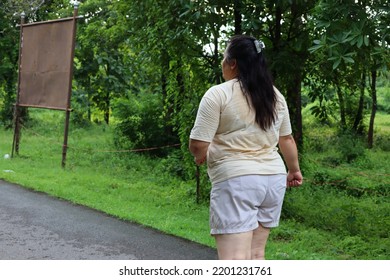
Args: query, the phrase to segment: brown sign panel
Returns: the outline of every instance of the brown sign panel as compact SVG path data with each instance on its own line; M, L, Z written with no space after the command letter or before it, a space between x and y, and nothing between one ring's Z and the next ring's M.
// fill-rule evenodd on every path
M70 93L71 67L73 67L72 58L72 50L73 28L74 22L72 18L54 21L22 25L22 41L20 65L19 106L47 108L65 110L69 107L68 101Z

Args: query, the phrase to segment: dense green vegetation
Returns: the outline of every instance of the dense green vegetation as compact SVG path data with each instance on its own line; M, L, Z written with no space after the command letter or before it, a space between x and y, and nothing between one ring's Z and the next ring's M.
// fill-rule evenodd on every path
M218 0L137 0L131 1L85 0L80 4L74 65L71 121L66 168L61 168L64 118L64 112L28 108L22 112L22 135L19 154L11 160L2 157L11 152L14 105L16 99L19 39L18 25L21 11L26 11L26 23L71 16L73 8L67 0L20 0L16 1L0 0L0 178L106 212L120 218L133 221L212 246L214 242L208 233L208 195L210 187L204 166L200 171L200 203L196 203L196 168L187 149L188 138L200 99L208 87L222 81L220 65L223 50L229 37L241 33L250 34L264 41L266 54L275 83L288 101L295 138L298 142L305 186L287 191L281 226L273 231L267 257L271 259L389 259L389 221L390 79L388 68L390 59L389 4L387 0L318 0L314 1L298 0L265 1L239 0L234 1Z

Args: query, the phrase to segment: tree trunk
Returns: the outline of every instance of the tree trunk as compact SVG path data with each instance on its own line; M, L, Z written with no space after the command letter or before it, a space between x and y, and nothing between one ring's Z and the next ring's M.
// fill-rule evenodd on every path
M107 92L106 97L106 106L104 114L104 120L106 124L109 124L110 114L110 94L111 93Z
M221 82L220 68L219 55L218 42L219 34L217 30L215 30L214 35L214 51L213 58L215 79L216 84L220 84Z
M92 122L92 115L91 104L92 96L91 91L88 90L87 93L87 116L89 121ZM91 87L91 77L88 75L87 79L88 81L87 85L90 87ZM85 89L85 86L84 87Z
M104 111L104 120L106 124L109 124L110 112L110 92L111 88L110 86L106 86L105 90L106 92L104 102L105 102ZM106 68L106 74L108 78L111 74L111 68L109 63L107 63Z
M169 136L169 137L173 135L173 129L171 125L170 126L169 121L172 117L172 115L174 111L174 105L168 97L168 81L167 81L169 70L169 65L170 59L169 55L167 51L163 49L161 55L161 81L162 101L167 111L164 115L164 117L166 125L164 126L164 130L165 134Z
M371 80L372 78L371 86L371 90L372 104L370 120L368 134L368 148L370 148L370 150L373 146L374 126L374 122L377 109L377 102L376 85L377 73L376 71L372 71L371 74Z
M235 28L234 32L237 36L238 35L242 33L242 23L241 6L241 0L235 0L234 3L234 24Z
M275 10L275 16L274 31L273 33L271 28L270 30L271 34L270 34L273 46L273 52L276 54L280 52L281 48L281 42L282 36L281 31L282 27L281 26L282 14L282 10L278 5ZM276 80L278 76L278 72L274 69L272 72L273 79Z
M339 100L340 112L340 127L343 129L347 128L346 127L346 117L345 102L343 93L339 85L337 83L337 95Z
M361 135L363 132L363 119L364 101L364 97L366 82L366 73L364 69L363 70L361 82L360 91L359 106L356 115L355 120L353 126L353 130L359 134Z
M294 134L294 138L299 148L299 150L303 150L303 135L302 118L302 114L301 110L302 106L301 101L301 83L302 81L301 72L297 71L292 75L294 75L293 82L289 87L287 94L287 100L288 104L292 104L289 107L292 123Z

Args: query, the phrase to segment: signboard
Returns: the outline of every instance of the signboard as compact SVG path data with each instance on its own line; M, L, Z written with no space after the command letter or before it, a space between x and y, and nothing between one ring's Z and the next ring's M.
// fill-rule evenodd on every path
M73 18L51 21L29 24L22 25L22 40L20 61L19 94L18 106L47 108L52 109L67 110L69 106L68 102L70 93L72 69L73 32L74 22Z

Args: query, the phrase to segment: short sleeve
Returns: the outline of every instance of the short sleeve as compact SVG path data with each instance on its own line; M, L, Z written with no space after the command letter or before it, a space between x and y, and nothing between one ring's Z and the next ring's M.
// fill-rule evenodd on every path
M284 99L284 109L285 111L283 115L284 116L282 121L281 124L279 132L280 137L281 136L286 136L291 134L292 132L291 124L290 119L288 107L286 102Z
M206 92L200 103L197 114L195 122L190 134L191 139L203 141L208 142L212 142L218 128L220 119L221 105L217 101L213 99L211 92Z

